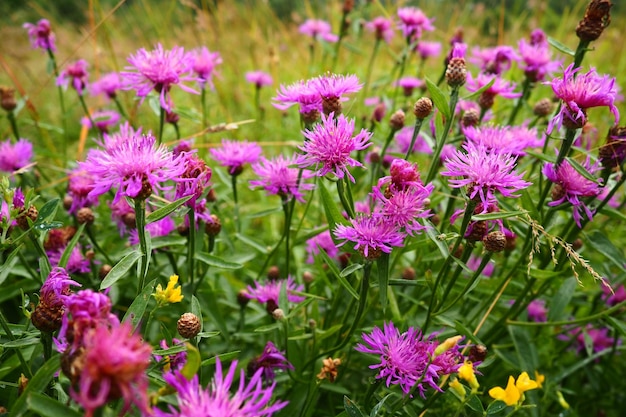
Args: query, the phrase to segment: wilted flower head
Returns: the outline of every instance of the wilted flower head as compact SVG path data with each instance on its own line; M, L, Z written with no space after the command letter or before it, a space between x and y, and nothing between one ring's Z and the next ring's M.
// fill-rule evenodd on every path
M203 90L207 85L211 88L213 88L213 77L217 74L216 69L217 66L222 64L223 60L219 52L211 52L204 46L198 49L194 50L189 54L192 58L192 69L196 76L198 77L200 86Z
M333 43L338 41L339 37L332 33L332 29L330 24L326 21L318 19L307 19L299 28L299 32L305 35L313 37L315 39L320 39L329 42Z
M55 34L52 32L50 22L46 19L41 19L36 24L28 23L24 23L23 27L27 30L31 45L35 49L39 48L46 51L56 52L55 38Z
M255 85L257 89L259 89L264 86L270 86L273 82L271 75L265 72L261 71L252 71L245 74L246 81L250 83Z
M393 22L385 17L380 16L375 18L371 21L365 22L365 28L369 31L375 33L377 39L383 40L388 43L390 42L393 37L394 31L392 27Z
M222 166L227 167L230 175L239 175L243 170L243 165L247 163L254 163L258 161L261 156L262 150L260 146L256 142L240 141L232 141L225 139L221 139L222 146L218 148L214 148L209 151L216 161L220 162Z
M90 93L95 96L100 95L100 94L105 95L110 99L115 98L118 90L122 89L123 85L122 83L122 79L119 73L115 72L111 72L103 75L97 81L90 83L88 88Z
M57 86L62 86L66 88L71 81L72 87L76 90L79 95L82 95L84 90L87 85L88 74L87 70L88 64L85 60L81 59L67 66L59 75L56 82Z
M419 8L411 7L398 8L397 14L400 20L399 26L402 31L405 38L411 37L412 38L420 38L423 31L432 31L435 29L432 23L435 19L429 19Z
M0 170L8 173L12 173L21 169L29 165L31 162L33 155L33 146L31 142L21 137L17 142L13 143L10 139L0 142Z
M344 241L337 246L341 246L349 241L355 243L354 249L358 251L367 259L372 260L380 257L383 253L390 253L394 247L401 247L405 236L394 223L378 216L358 216L350 221L352 225L348 226L342 224L338 224L333 232L336 238Z
M252 359L247 366L248 375L252 376L256 374L258 370L263 369L262 375L265 382L270 383L274 381L275 377L275 370L288 370L286 369L294 370L293 366L287 359L284 352L279 351L271 341L268 341L263 350L262 354Z
M526 154L525 149L541 146L544 142L538 138L538 133L536 128L529 128L525 126L470 126L462 128L462 130L467 139L478 145L486 147L490 152L509 153L516 156L521 156Z
M209 185L212 174L212 170L208 167L205 161L197 156L195 152L189 151L178 152L182 160L185 167L185 171L181 176L176 186L175 198L179 199L183 197L191 195L193 197L184 204L188 207L196 209L197 202ZM174 149L173 153L177 154L177 149Z
M252 165L252 169L259 178L249 182L252 187L262 187L270 194L274 195L276 194L287 200L294 198L300 202L304 202L302 191L307 191L314 188L314 184L305 183L305 180L312 177L312 173L308 171L303 171L300 175L300 170L294 166L297 159L295 155L289 158L280 155L270 160L263 158L258 162Z

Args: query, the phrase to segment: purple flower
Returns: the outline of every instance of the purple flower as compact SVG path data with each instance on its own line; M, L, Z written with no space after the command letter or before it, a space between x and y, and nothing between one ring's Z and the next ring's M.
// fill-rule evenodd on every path
M222 146L219 148L210 149L211 154L216 161L220 162L222 166L227 167L229 174L235 176L240 174L243 170L243 165L247 163L254 163L258 161L262 153L262 149L256 142L240 141L233 141L222 139Z
M315 166L317 176L324 176L331 171L339 178L343 178L345 174L354 183L354 178L349 172L348 167L364 167L361 163L350 157L351 152L365 149L371 145L370 139L372 134L364 129L353 138L355 122L346 118L341 114L336 120L333 113L327 116L322 115L322 123L315 125L313 130L305 130L303 134L306 139L304 145L299 147L304 153L297 158L297 163L300 168Z
M402 31L405 38L420 38L423 31L432 31L435 29L432 23L435 19L429 19L419 8L411 7L398 8L397 14L400 20L399 26Z
M344 101L348 99L341 96L358 92L363 86L356 75L327 74L312 79L309 81L312 88L316 90L323 100L335 100Z
M285 110L295 104L299 105L301 114L308 115L310 120L316 120L323 109L322 104L322 98L316 89L312 86L310 82L301 81L287 86L281 85L277 96L273 98L275 107L281 110Z
M330 24L326 21L317 19L307 19L299 28L299 32L305 35L313 37L315 39L321 39L327 42L333 43L338 41L339 37L332 33L332 29Z
M259 179L249 181L252 187L262 187L266 190L268 194L274 195L278 194L283 198L287 200L294 198L300 202L304 202L302 191L307 191L313 189L315 185L306 183L303 181L314 176L310 171L302 171L301 175L299 174L300 170L292 166L296 164L296 155L287 158L280 155L270 160L263 158L258 162L252 165L252 169L259 178Z
M121 73L126 81L125 89L134 89L142 100L154 89L159 95L161 107L171 113L173 105L170 94L171 87L178 84L181 89L191 93L198 94L198 92L182 83L202 80L192 74L194 60L190 55L185 53L184 48L176 47L170 50L164 50L160 42L153 51L147 51L143 48L127 59L131 66L125 68L129 70Z
M273 82L271 75L265 72L261 71L252 71L245 74L246 81L250 83L255 85L258 90L264 86L270 86Z
M552 60L552 55L550 50L550 46L545 35L539 28L531 33L530 42L522 38L518 44L518 48L521 59L524 65L521 67L528 79L534 82L543 81L545 77L558 69L561 64L560 61Z
M112 110L105 111L95 112L91 114L91 119L85 116L81 120L81 125L85 126L88 128L93 128L91 121L93 120L96 128L100 131L104 133L108 132L110 127L112 127L118 124L121 118L120 114Z
M185 203L186 206L195 209L197 201L202 195L206 189L210 186L210 181L212 174L212 170L206 165L205 161L201 159L193 151L178 152L175 148L173 154L179 154L185 167L185 171L181 176L179 181L176 186L175 199L179 199L183 197L191 195L193 197Z
M490 109L493 105L493 100L495 96L501 96L507 98L516 98L521 97L522 93L516 93L513 91L516 87L514 83L509 83L498 76L481 73L475 78L472 77L471 73L467 73L467 87L468 91L473 92L477 91L487 85L493 80L493 84L482 92L479 101L480 109Z
M192 69L196 76L198 76L200 87L205 90L207 83L211 89L214 87L213 82L213 78L217 73L215 69L218 65L221 65L223 61L219 52L210 52L205 46L192 51L190 54L193 60Z
M31 142L21 137L17 142L13 144L10 139L0 142L0 171L12 173L26 167L31 164L31 162L33 155L33 146Z
M431 216L432 214L426 207L430 202L429 197L435 187L430 183L427 187L422 185L406 187L402 189L397 189L393 186L382 192L380 188L376 187L374 189L372 195L380 205L379 210L372 216L381 218L384 222L388 222L395 225L398 229L404 229L408 235L413 236L426 228L426 227L419 223L418 219L423 219Z
M375 18L371 21L365 23L365 28L369 31L375 33L376 39L383 40L387 43L391 43L390 42L393 37L394 33L393 27L392 29L393 22L385 17L380 16Z
M186 363L187 359L187 353L184 349L183 351L163 357L155 354L154 357L157 362L164 360L164 364L163 368L165 372L177 371L183 368ZM172 347L180 346L184 342L176 338L172 338ZM159 344L161 348L165 350L169 349L166 339L162 339Z
M287 298L289 302L298 303L305 300L305 297L294 294L294 292L301 292L304 290L304 286L295 283L294 278L290 276L285 280L275 280L269 281L264 284L254 281L255 287L248 285L246 297L250 299L254 299L261 303L270 303L277 307L281 290L284 284L286 287Z
M247 370L250 376L256 375L257 371L262 370L262 374L263 378L266 383L272 383L275 378L275 370L293 370L294 368L292 364L287 359L284 352L279 351L271 341L268 341L264 349L262 354L253 359L248 363Z
M569 128L581 128L586 122L586 110L593 107L608 106L615 118L615 124L619 123L619 111L614 104L617 93L615 79L607 75L599 76L594 68L586 73L577 74L582 68L574 68L574 64L570 64L564 71L563 78L556 78L551 81L543 83L552 86L553 91L557 97L563 101L560 112L549 122L547 130L550 134L556 125L558 130L564 123Z
M579 354L584 351L586 351L587 341L588 339L591 343L592 353L599 352L603 350L611 348L615 344L620 345L622 341L609 336L609 329L605 327L603 328L596 328L589 324L585 327L581 327L575 330L576 340L578 344L577 351Z
M586 197L595 197L599 195L601 191L601 186L596 181L586 178L581 174L567 161L564 161L557 167L549 163L544 164L543 172L546 177L555 184L552 193L552 200L548 205L553 206L557 206L567 201L573 205L573 217L578 227L581 227L582 212L584 212L590 221L593 216L593 211L581 200ZM592 165L588 156L582 166L592 175L601 169L597 163Z
M471 255L466 264L469 269L473 271L477 271L482 261L482 258L477 256ZM495 269L494 263L491 260L484 268L480 274L486 277L491 277ZM467 237L467 232L466 235Z
M76 286L80 288L81 284L71 279L71 278L65 269L60 267L53 267L50 273L46 279L40 290L39 297L39 302L50 308L61 308L65 306L64 299L62 299L70 293L70 286Z
M23 23L23 28L27 29L32 48L36 49L39 48L46 51L56 52L55 35L51 30L50 22L46 19L41 19L36 24L28 23Z
M320 250L324 250L331 259L336 258L339 253L339 249L335 244L333 240L329 229L325 231L307 240L306 245L307 245L306 249L308 256L306 262L310 264L314 263L314 257L320 253Z
M132 229L136 227L136 220L134 208L130 206L126 199L120 199L116 202L112 202L108 205L111 210L111 218L116 222L121 236L125 234L128 228Z
M490 152L505 153L509 153L516 156L522 156L526 154L525 149L543 146L543 141L538 138L537 128L531 129L525 126L470 126L462 128L462 130L467 139L477 145L486 147Z
M404 156L407 152L411 144L414 127L412 126L406 126L398 131L395 135L395 140L394 144L398 146L398 151ZM432 150L422 134L419 134L416 138L415 142L411 151L411 153L415 153L432 154Z
M605 299L608 306L613 306L622 302L626 300L626 289L623 283L619 285L615 291L607 284L602 286L603 294L602 298Z
M494 192L497 191L507 197L518 197L513 193L527 187L532 184L522 179L523 174L519 174L514 171L517 158L509 153L502 153L488 152L487 147L476 145L472 142L467 142L462 146L465 151L457 150L452 157L443 162L446 169L441 175L460 178L449 180L450 186L454 188L468 187L468 196L472 199L479 198L485 209L496 199Z
M165 381L177 391L178 403L178 410L170 405L168 413L157 408L152 409L155 417L181 417L204 416L243 417L270 417L276 412L286 406L287 402L278 401L270 404L275 386L275 382L268 386L264 387L262 376L264 369L259 369L247 383L242 369L240 373L240 380L237 391L231 395L231 391L238 362L234 360L225 376L223 373L220 357L216 357L216 370L212 381L205 390L199 384L197 374L190 380L178 371L164 374Z
M71 83L72 87L76 90L78 94L82 96L84 90L87 85L88 73L87 68L88 64L85 60L81 59L67 66L65 70L62 71L57 79L56 84L65 88Z
M397 226L392 222L378 216L358 216L351 220L351 226L347 226L342 224L338 224L333 233L336 238L344 241L337 246L341 246L349 241L357 244L353 248L358 251L367 259L372 260L380 257L383 253L390 253L394 247L399 247L403 246L404 234L398 230Z
M111 72L104 75L98 80L90 84L88 88L91 95L96 96L101 94L106 96L110 99L115 99L118 90L122 89L123 85L122 83L122 79L119 73L115 72Z
M417 52L423 60L424 60L430 57L435 57L441 54L442 46L440 42L420 41L416 48Z
M169 216L167 216L162 219L151 223L146 226L145 229L150 235L151 238L166 236L176 229L175 221ZM129 241L131 245L135 245L139 244L138 231L134 229L130 231Z
M481 71L490 74L500 75L504 71L510 69L512 61L517 61L521 58L516 53L513 47L504 45L488 48L474 48L472 51L472 55L469 59L470 62L480 67Z
M66 270L70 273L88 273L91 271L89 259L85 258L82 252L80 244L78 244L72 249L66 265ZM58 265L63 254L66 249L66 245L61 247L50 250L46 250L46 253L52 266L58 266Z
M545 300L535 299L528 304L527 311L528 319L535 322L547 322L547 315L548 311L545 305Z
M413 90L417 88L421 88L425 87L425 82L419 78L413 77L403 77L397 81L396 85L402 88L405 96L408 97L413 94Z
M184 172L185 168L180 157L175 157L164 145L156 146L156 139L150 134L142 135L141 130L135 131L127 124L123 124L118 135L105 135L105 149L92 149L89 153L85 162L79 162L79 168L84 170L94 178L94 188L88 195L93 196L98 196L107 192L112 188L117 188L114 202L125 196L132 198L147 198L155 188L163 190L165 181L179 178Z

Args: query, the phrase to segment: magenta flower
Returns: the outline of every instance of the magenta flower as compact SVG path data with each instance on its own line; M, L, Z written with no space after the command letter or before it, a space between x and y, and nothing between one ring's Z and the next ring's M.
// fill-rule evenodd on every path
M485 209L496 200L495 191L507 197L516 197L515 192L527 187L532 184L523 180L523 174L519 174L514 171L517 158L509 153L500 153L488 152L487 148L467 141L463 146L464 152L458 149L452 157L443 162L446 169L441 175L459 178L449 180L450 186L454 188L468 187L467 194L472 199L480 198Z
M602 286L603 293L602 297L606 302L608 306L613 306L622 302L626 301L626 288L624 284L620 284L614 291L610 286L606 285Z
M164 189L164 183L170 180L177 179L184 173L185 168L180 157L174 157L170 151L164 145L156 146L156 139L150 134L142 135L141 130L135 131L127 124L123 124L118 135L105 135L105 142L106 150L92 149L89 153L85 162L79 162L79 168L84 170L94 178L94 188L88 195L93 196L98 196L107 192L112 188L117 188L114 202L125 196L132 198L146 198L156 189Z
M238 361L233 361L226 375L224 375L219 357L217 357L215 373L211 382L205 390L199 385L198 376L194 375L192 379L188 379L178 371L164 374L165 381L177 391L178 403L178 410L170 405L168 413L154 407L153 412L155 417L180 417L203 416L238 417L270 417L279 410L286 406L287 402L278 401L271 404L271 399L275 386L275 381L268 386L264 386L262 375L264 370L259 368L246 384L244 370L240 371L238 389L231 395L231 388L233 384Z
M8 139L0 143L0 170L8 173L12 173L27 167L31 164L33 156L33 146L31 142L21 137L17 142L13 143Z
M303 133L306 139L304 145L299 147L304 153L297 158L297 163L300 168L315 166L317 176L324 176L331 171L339 178L343 178L345 174L354 183L354 178L349 172L348 167L364 167L361 163L350 157L351 152L365 149L371 145L370 139L372 134L364 129L353 138L355 122L347 119L341 114L336 120L333 113L327 116L322 115L322 123L315 125L312 131L306 129Z
M305 297L297 295L293 292L302 292L304 289L304 285L296 284L293 277L289 276L286 280L272 280L262 284L256 281L254 283L255 287L248 285L247 290L246 297L250 299L254 299L261 303L270 303L277 308L278 304L281 288L285 285L286 286L287 298L289 302L298 303L305 300Z
M524 126L469 126L462 128L462 130L467 139L477 145L486 147L490 152L505 153L509 153L515 156L522 156L526 154L525 150L529 148L535 148L543 145L543 140L539 139L537 129Z
M121 236L125 235L128 228L132 229L136 227L136 220L134 208L130 206L126 199L120 199L116 202L112 202L108 205L111 211L111 217L117 225Z
M151 223L146 226L145 229L150 235L151 238L154 238L168 235L176 229L175 221L169 216L167 216L162 219ZM129 242L131 245L135 245L139 244L138 232L135 228L130 231Z
M164 364L163 369L167 372L176 371L182 369L186 363L187 359L187 351L182 351L177 353L166 356L165 358L159 355L153 354L155 361L159 362L164 359ZM160 348L164 350L170 349L166 340L162 339L159 344ZM172 338L172 343L173 347L182 345L184 341L182 341L176 338Z
M390 166L390 175L380 179L378 183L377 188L384 190L383 186L389 186L393 191L398 190L402 190L413 187L423 187L423 184L420 178L420 174L417 165L400 158L393 160Z
M474 255L471 255L466 264L469 269L473 271L477 271L482 261L482 258ZM491 260L484 268L480 274L486 277L490 277L494 274L495 266ZM465 238L468 234L466 233ZM470 229L470 227L467 228Z
M336 258L339 253L339 249L335 244L333 240L329 229L307 240L306 245L306 249L308 256L306 262L310 264L314 263L314 257L320 253L320 250L324 250L331 259Z
M199 80L199 84L202 89L205 89L208 84L210 88L214 88L213 79L216 74L217 76L216 67L222 64L223 60L219 52L211 52L204 46L198 49L194 50L189 54L192 58L192 69Z
M72 250L69 257L65 268L70 273L89 273L91 270L90 265L90 261L83 255L81 245L77 244ZM61 258L67 246L63 246L61 247L50 250L46 250L46 253L52 266L58 266Z
M90 129L94 127L91 122L92 120L98 130L104 133L108 132L110 128L118 124L121 118L120 114L115 111L111 110L97 112L91 113L91 119L85 116L81 120L81 125L82 125Z
M347 226L342 224L338 224L333 233L336 238L344 241L337 246L341 246L349 241L357 244L353 248L358 251L367 259L373 260L379 257L384 253L390 253L394 247L401 247L405 236L397 227L393 222L378 216L358 216L351 220L351 226Z
M358 92L363 86L356 75L327 74L311 79L309 82L312 88L316 90L323 100L335 100L344 101L348 99L342 96L344 95Z
M307 191L313 189L315 185L304 183L306 179L313 177L312 173L308 171L303 171L300 175L300 169L291 166L296 164L297 157L295 155L289 158L280 155L270 160L263 158L258 162L252 165L252 169L259 178L259 179L249 181L252 187L262 187L271 195L277 195L286 200L293 198L300 202L304 202L302 191Z
M549 163L544 164L543 172L546 177L555 184L552 193L552 200L548 205L553 206L557 206L567 201L573 206L573 217L579 228L581 226L582 213L586 214L588 219L592 221L593 211L582 200L586 197L595 197L599 195L602 190L599 183L583 176L567 161L564 161L557 167ZM588 156L582 165L592 175L600 170L600 166L596 163L592 165Z
M85 60L81 59L67 66L59 75L56 81L56 84L65 88L71 83L72 87L76 90L78 94L82 96L83 92L87 85L88 73L87 68L88 64Z
M480 67L481 71L485 73L499 75L506 70L510 69L512 61L519 61L520 57L516 53L513 47L504 45L488 48L474 48L472 51L472 55L469 59L470 62Z
M332 29L330 23L323 20L315 19L307 19L299 28L299 32L305 35L310 36L317 40L317 39L321 39L327 42L333 43L338 41L339 37L332 33Z
M122 79L119 73L115 72L111 72L103 75L100 79L96 81L91 83L88 88L91 95L95 96L100 95L104 95L110 99L114 99L117 95L117 91L122 89L123 85L122 83Z
M547 317L548 311L545 305L545 301L540 299L535 299L528 304L527 311L528 319L535 322L547 322Z
M441 42L420 41L417 46L416 49L417 52L423 60L440 55L442 48Z
M294 368L292 364L287 359L284 352L279 351L271 341L268 341L264 349L262 354L254 358L248 363L247 370L249 376L254 376L261 369L263 378L266 383L272 383L275 378L275 370L293 370Z
M192 73L194 60L190 55L185 53L184 48L176 47L170 50L164 50L160 42L153 51L147 51L143 48L127 59L131 66L126 67L127 71L121 73L125 80L125 89L134 89L142 100L154 89L159 95L161 107L171 113L173 105L170 94L171 88L175 85L188 92L198 94L198 92L182 83L186 81L202 81Z
M543 81L547 75L549 75L557 70L562 63L556 60L552 60L552 55L549 44L545 35L539 28L531 33L530 42L522 38L518 44L518 48L522 64L522 68L527 78L534 82L539 81Z
M411 144L414 127L412 126L406 126L398 131L395 135L393 144L398 152L404 156L409 150ZM432 154L432 150L422 134L419 134L416 139L411 152L412 153Z
M245 74L246 81L250 83L255 85L258 90L264 86L268 86L272 85L273 81L271 75L265 72L261 71L252 71Z
M432 23L435 19L429 19L419 8L411 7L398 8L397 14L400 20L399 26L402 31L405 38L420 38L423 31L432 31L435 29Z
M371 21L365 23L365 28L369 31L375 33L376 39L383 40L387 43L390 43L393 37L394 33L392 26L394 22L384 17L380 16L375 18Z
M402 88L404 95L408 97L413 94L414 89L419 88L425 88L425 82L419 78L413 77L403 77L397 81L396 85Z
M419 223L417 219L424 219L429 217L433 214L426 208L430 201L429 197L435 187L431 183L427 186L412 186L401 189L397 189L393 186L382 192L380 188L374 187L372 195L379 205L378 211L374 213L373 217L378 217L389 223L394 224L399 229L404 229L408 235L413 236L427 228Z
M300 108L300 113L313 115L312 119L316 119L323 109L322 104L322 98L316 89L312 86L310 82L300 81L287 86L281 85L277 96L273 98L274 101L273 106L281 110L285 110L295 104L298 104Z
M477 91L487 85L493 80L496 79L492 85L482 92L483 95L487 94L491 96L501 96L507 98L516 98L521 97L522 93L516 93L513 91L517 85L504 80L498 76L481 73L475 78L472 77L471 73L467 73L467 87L468 91L473 92Z
M201 159L192 151L188 151L180 152L180 148L173 150L174 155L179 154L185 167L185 171L179 179L176 186L175 199L179 199L183 197L191 195L193 197L185 203L186 206L195 209L198 201L204 192L210 185L210 180L212 175L212 171L207 165L205 161Z
M27 29L32 48L36 49L39 48L46 51L56 52L55 38L55 34L52 32L50 22L46 19L41 19L36 24L28 23L23 23L23 28Z
M559 129L564 124L569 128L581 128L586 122L586 110L593 107L608 106L615 118L615 124L619 123L619 111L614 104L617 93L615 79L607 75L599 76L594 68L586 73L576 74L581 71L581 67L575 68L571 63L564 71L563 78L557 78L545 83L552 86L553 91L557 97L563 101L560 111L549 123L547 131L551 133L555 126Z
M596 353L612 347L616 344L621 345L621 340L609 336L609 329L605 327L601 328L596 328L589 324L585 327L581 327L575 330L576 340L578 345L576 350L579 354L587 349L587 338L591 341L592 352Z
M249 142L246 140L239 142L222 139L222 146L219 148L210 149L211 154L216 161L220 162L222 166L227 167L229 174L235 176L240 174L243 170L243 165L247 163L254 163L258 161L262 153L261 147L255 142Z

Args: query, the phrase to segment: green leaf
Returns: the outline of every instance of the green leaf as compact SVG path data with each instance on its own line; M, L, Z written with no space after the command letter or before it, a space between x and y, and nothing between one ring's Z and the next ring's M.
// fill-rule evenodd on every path
M9 255L5 258L4 262L0 267L0 286L3 283L12 271L18 259L17 256L23 245L20 244L14 248Z
M328 266L329 271L335 276L343 287L357 300L360 298L357 292L351 285L344 276L342 276L334 261L329 257L325 250L320 249L319 254L323 260Z
M387 293L388 289L389 271L389 253L382 253L380 257L376 260L377 264L379 285L379 297L383 313L385 312L388 300Z
M586 235L592 244L591 246L598 252L603 254L605 256L617 267L624 271L625 269L626 260L622 250L618 249L600 230L593 230L590 234Z
M471 216L473 221L481 221L488 220L501 219L519 216L529 213L525 210L518 210L516 211L509 211L511 212L504 211L489 213L475 215Z
M254 240L244 235L240 234L236 234L236 238L238 239L247 245L255 249L261 253L267 255L269 251L267 247L260 244Z
M527 328L515 326L509 326L509 331L511 335L522 369L532 375L537 368L539 363L538 355L536 350L536 346L531 339Z
M26 413L28 409L27 400L31 393L37 393L45 391L46 388L60 367L60 355L55 355L42 365L37 372L30 380L22 394L13 405L10 411L9 417L20 417Z
M39 343L41 339L37 338L21 338L23 339L18 339L0 344L0 347L7 348L21 348L27 346L35 345Z
M261 326L255 329L254 330L255 333L266 333L271 332L275 330L277 330L281 328L281 324L279 323L273 323L273 324Z
M44 204L40 210L39 210L37 219L34 223L34 225L39 225L52 219L56 212L60 199L58 198L54 198Z
M220 332L218 331L213 331L209 332L201 332L196 336L199 338L211 338L220 335Z
M197 348L193 345L187 341L186 345L187 351L187 357L186 362L181 371L182 374L190 381L197 373L200 368L201 364L201 357L200 353Z
M571 56L575 56L575 51L574 51L562 43L553 38L548 36L548 41L550 45L551 45L558 50L563 53Z
M475 395L471 395L466 404L472 410L482 414L484 413L484 408L482 403L479 398Z
M330 194L323 181L318 181L318 185L324 208L325 213L329 226L333 240L335 240L334 234L332 233L335 229L337 224L347 224L347 222L341 213L337 205L332 198Z
M370 417L376 417L380 411L382 407L385 402L392 394L389 394L387 395L381 399L381 401L376 404L372 409L370 413Z
M243 265L238 263L232 262L227 261L223 259L209 254L205 252L197 252L194 256L195 259L200 261L210 266L211 266L223 269L239 269L243 267Z
M492 86L496 80L496 76L494 76L489 83L485 85L471 94L462 98L462 100L474 100L474 99L479 97L482 93Z
M130 320L132 326L135 330L142 318L149 302L151 296L154 291L156 284L157 279L154 279L146 285L142 291L133 301L123 317L122 321Z
M570 157L565 157L566 161L581 175L585 178L595 183L598 183L598 179L588 172L588 170L576 160Z
M123 277L129 270L142 256L141 251L136 250L126 255L124 258L123 258L114 266L112 268L101 283L100 288L102 290L110 287Z
M49 417L81 417L83 414L56 400L42 394L33 392L28 396L27 403L28 410L29 410L39 415Z
M181 198L171 203L170 203L163 207L156 210L148 215L145 220L146 224L147 225L154 222L158 221L164 218L173 212L190 199L191 199L192 195L190 195Z
M51 266L49 261L47 257L40 257L38 261L40 273L41 283L45 282L47 278L51 271Z
M626 323L615 318L610 316L609 316L605 318L605 319L612 324L614 328L625 336L626 336Z
M207 360L202 361L201 365L204 367L204 366L214 364L216 363L216 358L220 357L219 358L222 363L231 359L236 358L238 357L241 351L240 350L236 350L231 352L220 354L214 357L206 359Z
M430 221L425 221L427 227L425 231L427 235L436 245L443 256L445 258L449 256L449 250L445 240L440 239L437 233L437 229L435 227Z
M445 95L439 88L436 84L431 81L427 76L425 81L433 102L436 107L447 120L450 116L450 107Z
M165 349L156 349L152 351L153 356L154 355L163 356L173 355L187 350L187 346L180 344L182 345L178 345Z
M489 405L487 409L487 415L494 415L499 413L507 407L509 407L503 401L497 400L496 400Z
M86 226L86 223L82 223L79 227L75 234L66 247L59 261L59 266L65 268L70 256L80 237Z
M344 398L344 408L347 413L350 417L367 417L367 415L363 413L356 403L355 403L350 399L346 396L344 395L343 400Z
M577 281L573 276L563 281L559 289L552 298L548 315L548 321L558 321L566 318L565 309L570 302L577 286Z
M363 264L352 264L340 271L340 275L343 277L347 277L353 273L354 272L363 268ZM321 247L320 250L322 250Z
M193 296L192 294L191 301L191 313L195 314L198 318L201 326L200 331L204 330L203 329L203 318L202 311L200 303L194 294Z
M552 164L556 163L556 158L554 155L550 155L546 153L537 152L529 150L525 150L526 153L544 162L552 163Z

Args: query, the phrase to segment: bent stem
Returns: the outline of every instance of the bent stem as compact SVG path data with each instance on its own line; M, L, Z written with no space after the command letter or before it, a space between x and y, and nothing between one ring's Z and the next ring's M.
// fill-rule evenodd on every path
M408 161L409 157L411 154L422 125L423 119L419 118L417 118L415 122L415 123L411 140L409 147L405 155L404 159Z
M146 225L145 212L145 199L135 198L135 207L136 227L138 234L138 238L140 245L141 254L138 292L138 296L142 291L144 286L148 268L148 257L145 230Z

